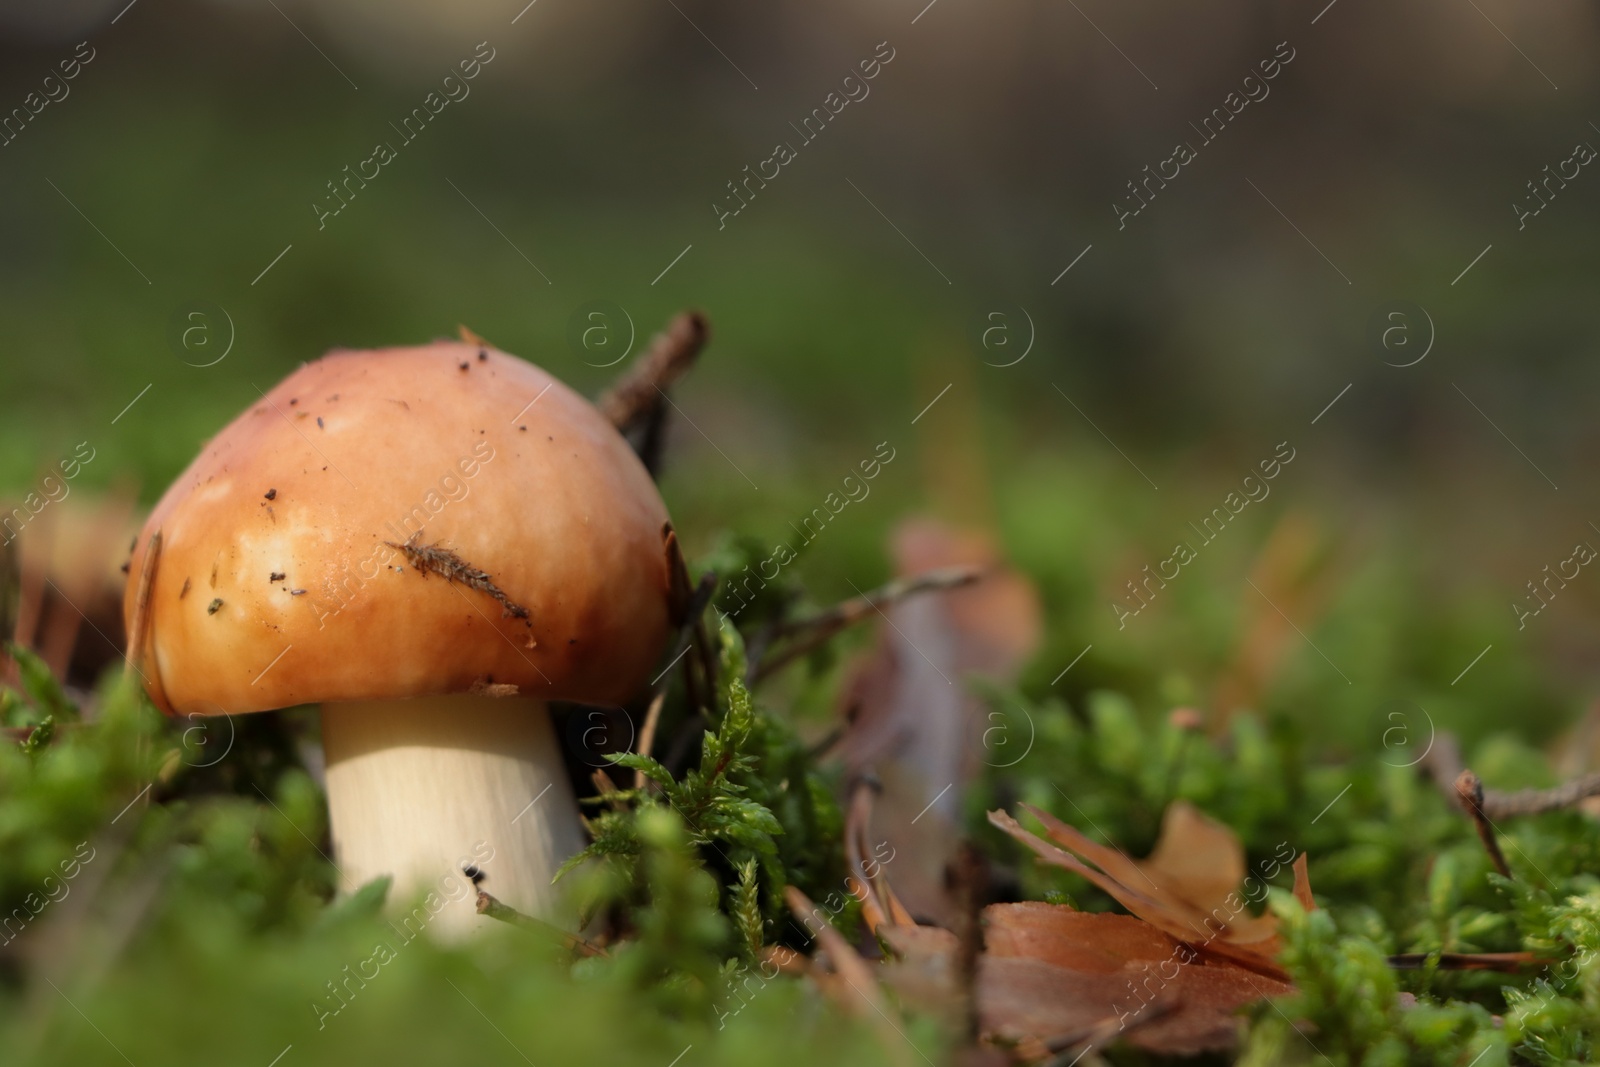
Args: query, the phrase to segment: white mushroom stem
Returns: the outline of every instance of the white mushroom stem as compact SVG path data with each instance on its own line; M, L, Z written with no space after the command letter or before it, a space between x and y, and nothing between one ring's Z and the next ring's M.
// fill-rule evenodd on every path
M425 923L435 936L453 940L494 921L476 914L474 890L462 867L473 863L488 876L482 887L511 908L555 921L552 879L558 866L586 844L575 801L544 702L530 698L459 695L323 705L322 723L331 829L341 893L349 893L383 874L394 878L388 904L411 929ZM419 897L431 906L415 912Z

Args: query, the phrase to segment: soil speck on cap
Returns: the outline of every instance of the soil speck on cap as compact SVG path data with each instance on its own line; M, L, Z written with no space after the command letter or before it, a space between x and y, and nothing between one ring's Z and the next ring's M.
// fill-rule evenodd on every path
M464 372L470 369L470 362L464 360L459 363L459 369Z
M519 425L519 430L525 432L527 429L526 425L521 425L520 427Z
M304 589L291 589L289 591L291 595L296 596L304 595L307 591Z
M292 398L288 401L290 406L295 406L298 402L298 398Z
M478 354L479 361L487 361L488 358L486 349L480 347Z
M220 598L216 598L208 605L207 612L208 615L214 615L223 605L224 601Z
M186 577L182 586L178 597L180 600L185 597L190 587L190 579Z
M322 417L318 416L316 420L319 429L324 428L324 422Z
M266 500L275 500L278 491L274 488L269 488L264 495Z
M286 576L283 572L271 572L269 575L269 582L277 582L285 580Z

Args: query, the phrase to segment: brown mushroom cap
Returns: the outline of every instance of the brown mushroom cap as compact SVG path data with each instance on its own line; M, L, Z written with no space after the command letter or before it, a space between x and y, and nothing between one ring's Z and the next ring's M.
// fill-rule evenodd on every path
M651 479L623 438L589 402L534 365L479 345L440 342L423 347L334 352L297 370L219 433L161 498L138 537L123 608L131 632L144 554L158 529L163 538L150 591L141 668L154 701L169 713L232 714L307 703L426 696L510 683L524 696L591 702L621 701L636 691L663 650L669 631L668 513Z

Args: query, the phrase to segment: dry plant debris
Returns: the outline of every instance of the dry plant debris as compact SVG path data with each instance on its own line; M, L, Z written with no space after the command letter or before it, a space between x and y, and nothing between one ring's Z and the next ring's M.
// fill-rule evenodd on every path
M421 545L422 530L411 535L404 543L384 542L388 546L400 550L414 568L424 577L431 573L442 575L447 581L458 582L491 596L502 604L504 616L528 620L528 610L512 601L492 580L488 573L473 566L455 553L436 544Z

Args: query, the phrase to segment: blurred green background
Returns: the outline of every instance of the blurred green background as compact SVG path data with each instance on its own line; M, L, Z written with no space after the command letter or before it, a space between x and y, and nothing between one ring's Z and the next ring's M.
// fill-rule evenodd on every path
M904 457L810 550L802 569L820 595L846 594L886 575L885 532L918 510L993 532L1045 596L1048 636L1024 688L1071 697L1107 685L1154 702L1216 704L1270 598L1299 629L1253 704L1305 716L1314 739L1352 751L1378 747L1395 700L1472 739L1505 728L1542 742L1576 719L1594 694L1600 584L1585 572L1522 630L1510 605L1593 529L1594 180L1582 172L1519 230L1513 202L1596 131L1590 110L1597 17L1591 5L1479 3L974 4L958 0L776 6L705 2L193 3L114 1L0 8L0 105L19 108L85 40L94 58L0 150L0 491L18 498L79 441L96 450L73 491L129 486L148 504L217 429L288 369L333 347L412 344L468 327L594 394L616 373L570 340L580 308L604 299L630 317L639 342L683 306L707 312L715 340L678 394L664 492L694 554L728 527L777 539L885 439ZM1146 611L1119 630L1113 603L1284 440L1297 459ZM312 207L450 73L485 41L495 58L325 229ZM714 207L866 58L893 50L863 99L852 103L723 229ZM1294 59L1123 229L1113 206L1141 178L1273 53ZM1424 308L1434 341L1417 364L1428 327L1409 311L1401 347L1379 343L1372 325L1397 300ZM208 303L204 350L173 340L199 301Z

